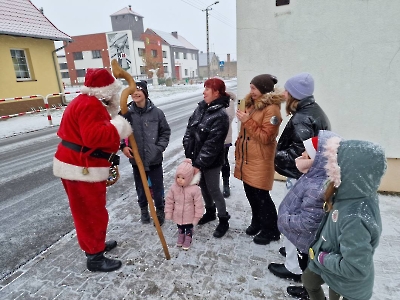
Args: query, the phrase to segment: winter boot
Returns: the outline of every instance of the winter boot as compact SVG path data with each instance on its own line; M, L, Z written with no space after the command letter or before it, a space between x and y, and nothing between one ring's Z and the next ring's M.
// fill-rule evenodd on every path
M245 231L247 235L251 235L251 236L255 235L259 233L261 229L261 227L256 217L253 215L251 223L247 228L246 231Z
M183 251L184 250L188 250L190 248L192 241L192 230L187 230L186 234L184 238L184 242L182 246Z
M142 207L141 210L141 219L140 219L142 224L149 224L150 222L150 217L147 205L146 207Z
M162 208L157 208L156 211L157 218L159 222L159 223L161 227L164 223L165 219L165 214L163 206Z
M116 270L120 268L122 264L123 263L119 260L112 259L105 257L103 252L98 252L100 253L92 254L87 254L86 252L87 260L87 269L90 271L95 272L99 271L100 272L110 272Z
M215 203L212 207L208 208L206 208L206 213L204 214L203 215L199 221L198 224L201 225L205 224L216 219L216 210Z
M253 242L256 244L262 245L266 245L270 243L272 240L268 232L264 230L262 230L253 238Z
M218 216L219 220L219 223L216 228L213 234L214 237L219 238L220 238L225 235L225 234L229 228L229 222L230 216L227 211L225 216Z
M106 241L105 243L105 247L104 252L108 252L115 248L116 246L117 248L117 241L113 240L109 240L111 241Z
M181 229L179 227L178 231L178 235L177 244L175 244L179 247L180 247L184 244L185 238L185 232Z
M230 192L229 177L223 177L223 196L226 198L230 196Z

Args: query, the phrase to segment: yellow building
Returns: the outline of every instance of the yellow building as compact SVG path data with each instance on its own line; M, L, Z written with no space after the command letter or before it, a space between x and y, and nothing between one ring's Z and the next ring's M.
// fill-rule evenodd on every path
M32 107L44 106L44 101L40 98L30 98L30 96L37 95L45 97L50 94L63 92L63 88L55 48L54 41L72 41L71 37L57 29L29 0L0 0L0 59L1 63L0 82L0 116L27 111ZM60 102L60 98L48 102ZM16 101L11 99L22 98Z

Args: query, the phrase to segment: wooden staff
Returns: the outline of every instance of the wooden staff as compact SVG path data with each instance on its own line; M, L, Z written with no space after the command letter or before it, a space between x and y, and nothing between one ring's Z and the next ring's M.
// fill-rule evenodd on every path
M155 208L151 194L149 189L147 177L145 171L142 160L139 154L138 148L133 134L131 134L128 139L132 149L133 155L138 167L140 174L145 193L149 206L151 215L153 219L158 234L163 247L164 252L167 260L169 260L170 256L166 242L159 222L157 217ZM112 72L115 78L124 78L128 83L128 87L123 90L121 94L120 103L121 113L125 115L128 111L127 104L128 96L135 92L136 88L136 84L130 74L121 68L116 59L111 60Z

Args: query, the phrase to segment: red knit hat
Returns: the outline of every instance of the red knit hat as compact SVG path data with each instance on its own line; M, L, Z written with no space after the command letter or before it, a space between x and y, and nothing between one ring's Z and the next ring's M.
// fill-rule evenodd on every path
M111 75L109 71L103 68L89 68L86 72L84 87L81 88L81 93L84 94L92 95L98 98L110 98L119 92L121 88L121 84Z
M304 143L305 149L310 157L310 158L314 160L316 155L316 152L318 148L318 137L316 136L311 138L310 138L302 142Z

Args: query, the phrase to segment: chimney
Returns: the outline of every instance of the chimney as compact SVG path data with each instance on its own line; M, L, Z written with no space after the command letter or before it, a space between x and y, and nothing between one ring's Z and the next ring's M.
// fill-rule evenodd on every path
M128 5L129 10L131 11L131 5Z
M227 61L229 64L230 60L230 54L227 54Z
M178 34L177 31L171 32L171 34L176 38L178 38Z

